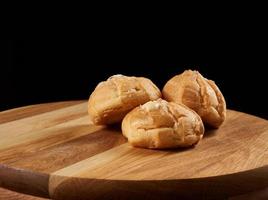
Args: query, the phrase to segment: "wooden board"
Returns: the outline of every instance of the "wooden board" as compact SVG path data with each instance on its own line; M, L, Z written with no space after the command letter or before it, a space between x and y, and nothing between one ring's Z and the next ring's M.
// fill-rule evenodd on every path
M29 195L25 194L19 193L12 191L2 188L0 188L0 200L48 200L47 198L43 198Z
M0 113L0 186L16 191L43 197L57 199L115 199L122 198L135 199L139 198L150 199L207 198L223 198L250 192L268 187L268 121L260 118L239 112L228 110L227 119L223 126L217 130L207 130L204 138L195 148L168 150L150 150L131 147L121 133L120 126L109 127L92 125L87 114L87 101L73 101L30 106L11 110Z

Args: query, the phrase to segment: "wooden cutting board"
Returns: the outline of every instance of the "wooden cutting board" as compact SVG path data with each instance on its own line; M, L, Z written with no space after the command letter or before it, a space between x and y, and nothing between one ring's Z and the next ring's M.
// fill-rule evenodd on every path
M131 147L121 133L120 126L109 127L92 125L87 114L87 101L72 101L37 105L14 109L0 113L0 186L6 188L20 192L48 198L59 199L136 199L141 198L145 199L212 198L224 198L228 196L237 195L268 187L268 121L260 118L239 112L228 110L227 119L223 126L216 130L207 130L203 139L196 147L187 149L161 150L151 150Z

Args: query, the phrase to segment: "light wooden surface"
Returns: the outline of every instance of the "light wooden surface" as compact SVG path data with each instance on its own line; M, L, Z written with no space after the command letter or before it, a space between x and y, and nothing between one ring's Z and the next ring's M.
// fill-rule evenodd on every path
M268 186L268 121L263 119L239 112L228 110L227 119L223 126L217 130L207 130L204 138L195 148L168 150L150 150L130 147L120 132L120 126L106 127L92 125L87 115L87 103L83 101L73 101L38 105L25 107L11 110L0 113L0 186L20 192L55 199L115 199L122 198L135 199L140 198L153 199L202 198L219 199L263 189Z

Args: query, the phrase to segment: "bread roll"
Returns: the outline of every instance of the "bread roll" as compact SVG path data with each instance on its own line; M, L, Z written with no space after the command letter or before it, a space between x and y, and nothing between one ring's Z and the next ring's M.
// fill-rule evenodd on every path
M180 75L176 75L167 82L162 91L163 97L168 101L177 103L181 103L187 106L197 112L201 117L204 123L212 127L217 128L222 124L226 117L226 105L225 100L221 92L214 82L203 77L198 71L187 70Z
M93 123L98 125L103 124L110 124L120 122L127 113L134 108L139 105L147 102L151 100L155 100L161 97L161 92L149 79L141 77L131 77L120 75L114 75L107 80L103 82L99 83L93 92L90 96L88 104L88 112L90 116Z
M183 105L178 104L170 102L170 103L162 99L158 99L158 100L145 103L145 104L134 109L125 116L122 123L122 129L123 135L127 138L129 143L134 146L139 147L155 149L173 148L180 147L186 147L191 146L197 144L202 137L204 133L204 129L202 121L200 117L194 111Z

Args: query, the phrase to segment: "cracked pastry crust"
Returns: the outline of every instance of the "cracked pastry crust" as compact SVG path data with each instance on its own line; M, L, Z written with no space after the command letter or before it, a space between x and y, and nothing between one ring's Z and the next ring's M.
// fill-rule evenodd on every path
M148 102L141 106L137 107L127 114L123 120L122 125L122 129L123 135L127 138L129 143L134 146L139 147L154 149L174 148L179 147L188 147L197 144L203 136L204 132L204 127L201 118L194 111L183 105L170 102L160 99Z
M225 100L221 92L214 82L203 77L199 72L190 70L186 70L181 74L175 76L168 81L164 87L162 91L163 96L167 101L171 101L177 103L181 103L187 106L197 112L201 117L204 123L212 127L217 128L223 123L226 117L226 105Z
M127 113L134 108L151 100L155 100L161 97L161 93L159 89L153 84L151 80L141 77L130 77L122 75L114 75L109 78L105 81L99 83L89 98L88 105L88 112L90 116L93 123L98 125L105 124L110 124L120 122Z

